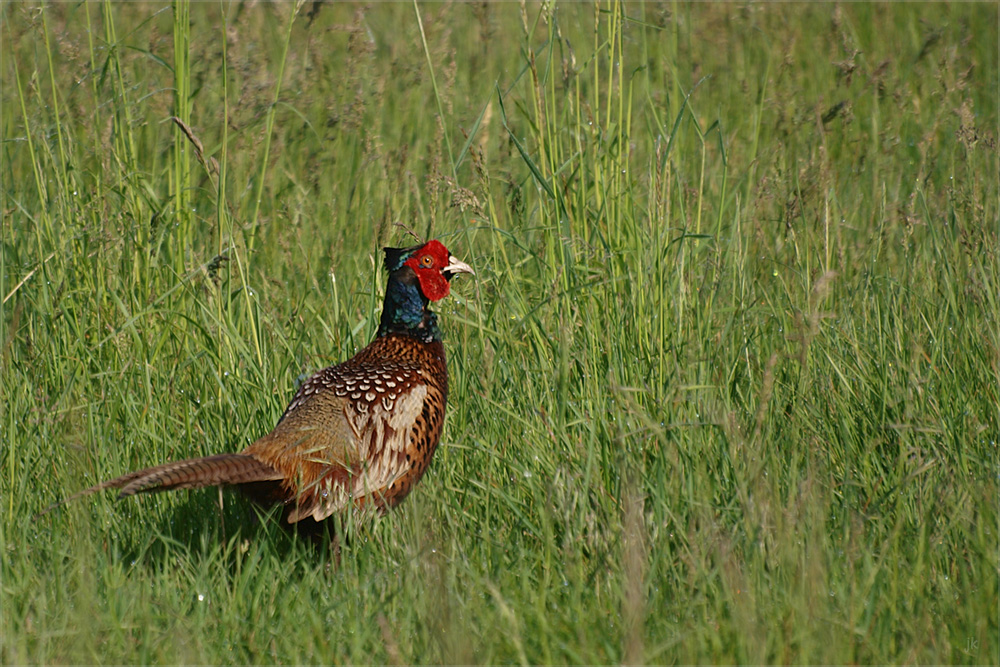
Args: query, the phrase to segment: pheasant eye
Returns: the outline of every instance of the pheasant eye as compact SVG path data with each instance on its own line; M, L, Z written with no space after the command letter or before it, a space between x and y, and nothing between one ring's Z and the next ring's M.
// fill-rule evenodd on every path
M431 268L433 265L433 258L429 255L425 255L421 257L420 262L421 267L427 268Z

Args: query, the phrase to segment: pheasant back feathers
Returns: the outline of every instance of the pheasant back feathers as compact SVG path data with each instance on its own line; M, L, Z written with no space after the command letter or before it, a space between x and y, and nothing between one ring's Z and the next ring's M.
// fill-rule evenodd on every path
M428 345L405 335L382 336L348 362L322 370L303 384L273 431L242 452L266 463L281 472L288 494L290 523L310 516L318 522L346 508L349 503L372 504L381 510L395 505L402 500L425 471L441 434L447 390L447 376L443 346L439 343Z

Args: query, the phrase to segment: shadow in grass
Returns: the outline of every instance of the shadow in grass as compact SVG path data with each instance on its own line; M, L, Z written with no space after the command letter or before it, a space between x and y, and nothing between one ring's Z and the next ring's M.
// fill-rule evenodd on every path
M314 565L336 562L339 552L335 523L288 526L283 520L280 506L260 507L234 490L223 490L221 507L215 490L188 492L160 514L155 522L147 522L149 529L144 533L128 530L115 530L116 536L107 538L120 540L116 546L123 560L146 564L155 570L179 555L189 558L209 557L227 559L233 568L240 557L254 546L268 545L266 549L274 558L289 562L304 562ZM166 502L161 497L124 498L117 504ZM117 520L125 522L132 520L126 513L117 515Z

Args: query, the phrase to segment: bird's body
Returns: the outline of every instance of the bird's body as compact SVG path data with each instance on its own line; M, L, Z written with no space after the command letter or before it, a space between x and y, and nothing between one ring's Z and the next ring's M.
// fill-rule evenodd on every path
M386 265L390 273L378 335L374 341L349 360L316 373L300 387L273 430L237 454L225 454L174 462L131 473L79 492L75 497L110 488L120 489L120 498L138 493L234 484L260 502L284 504L286 521L293 524L308 518L320 522L352 505L386 510L401 502L425 472L442 434L448 383L445 354L434 314L426 306L448 295L450 278L456 273L473 271L450 255L441 243L433 241L407 250L386 248Z
M444 349L440 341L424 343L403 334L389 334L378 339L350 360L316 374L303 384L273 431L248 447L243 453L277 470L283 483L281 493L294 490L299 499L287 517L290 523L310 516L318 522L343 509L351 502L361 505L372 503L381 510L398 504L422 476L436 448L442 431L447 390L447 376Z

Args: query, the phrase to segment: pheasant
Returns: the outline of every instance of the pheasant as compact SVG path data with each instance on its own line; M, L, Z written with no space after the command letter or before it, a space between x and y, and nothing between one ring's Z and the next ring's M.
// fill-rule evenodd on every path
M427 306L449 295L451 277L459 273L474 273L470 266L454 258L437 239L411 248L384 248L385 264L389 274L377 338L349 360L316 373L302 384L272 431L241 451L173 462L133 472L86 489L46 509L43 514L69 500L107 489L120 489L119 499L139 493L218 486L236 486L258 502L284 504L284 519L291 525L309 518L318 523L350 507L372 507L383 512L402 501L425 472L441 437L448 387L445 353L435 315Z

